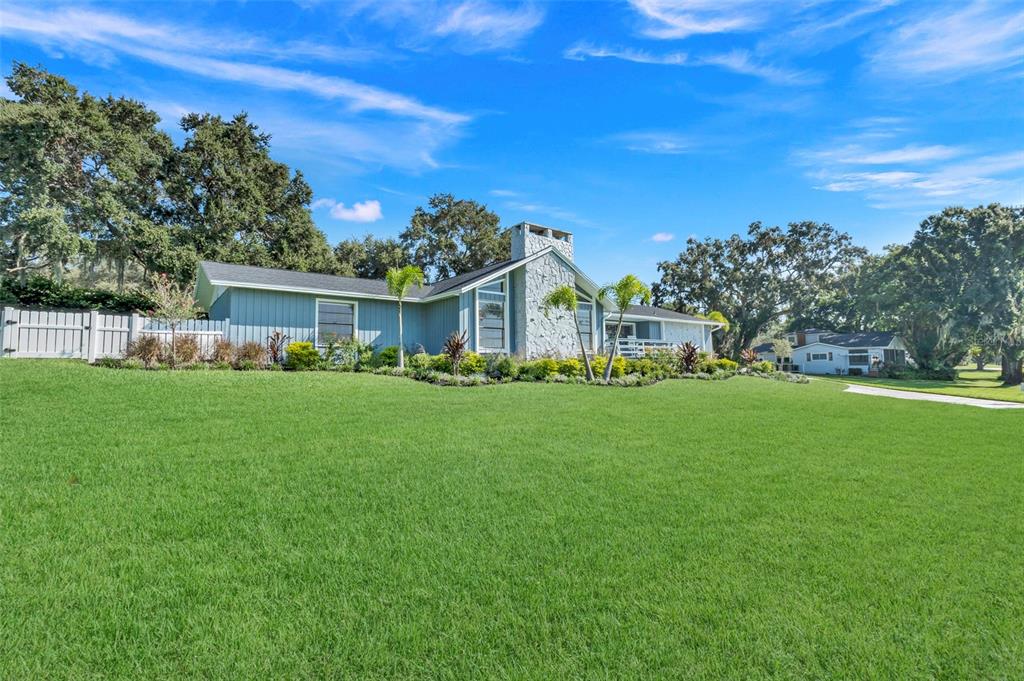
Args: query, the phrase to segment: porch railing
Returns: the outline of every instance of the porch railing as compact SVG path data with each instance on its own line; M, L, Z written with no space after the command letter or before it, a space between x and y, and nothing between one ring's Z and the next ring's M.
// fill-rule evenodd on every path
M627 358L638 358L643 357L650 353L660 350L672 350L679 344L669 341L648 339L626 338L620 338L618 344L618 354ZM606 349L610 349L611 343L610 341Z

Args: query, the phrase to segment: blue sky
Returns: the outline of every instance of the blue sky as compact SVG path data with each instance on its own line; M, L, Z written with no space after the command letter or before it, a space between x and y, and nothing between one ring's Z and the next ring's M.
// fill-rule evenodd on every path
M397 235L430 194L443 191L488 203L508 226L524 219L573 231L580 264L602 282L630 271L651 281L658 261L676 256L688 236L726 236L757 220L777 224L806 219L829 222L872 249L908 239L926 214L950 204L1024 203L1024 3L987 3L646 0L614 3L366 2L30 4L9 0L0 7L0 53L6 75L13 59L43 65L96 95L128 95L148 102L177 139L176 119L192 110L230 115L244 110L272 136L273 156L303 171L316 193L314 217L331 242L360 234Z

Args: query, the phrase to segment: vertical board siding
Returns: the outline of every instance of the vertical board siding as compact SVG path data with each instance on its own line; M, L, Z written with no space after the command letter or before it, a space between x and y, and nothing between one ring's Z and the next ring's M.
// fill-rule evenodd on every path
M458 331L460 327L459 315L460 311L458 296L453 296L435 302L424 305L425 339L424 346L427 352L433 354L439 354L444 341L453 331Z
M475 289L461 294L458 299L459 311L459 332L466 331L469 341L469 347L476 350L476 341L475 334L476 330L475 307Z
M232 289L227 289L212 304L208 312L210 319L221 320L230 317L230 305Z

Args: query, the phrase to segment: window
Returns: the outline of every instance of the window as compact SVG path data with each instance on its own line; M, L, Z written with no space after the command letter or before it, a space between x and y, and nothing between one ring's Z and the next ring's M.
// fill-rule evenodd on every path
M578 298L577 315L579 327L584 347L589 350L593 350L593 304L589 299L584 297L578 293Z
M883 349L883 357L885 364L889 365L904 366L906 363L906 354L904 350L890 349Z
M508 350L507 337L507 280L503 278L482 286L477 291L477 317L478 345L479 350L483 352L493 352L504 351Z
M849 357L849 366L869 366L869 356L867 352L857 351L859 352L850 352Z
M317 344L322 345L327 337L332 336L339 340L350 339L354 337L355 321L355 305L351 303L340 303L324 301L317 301L316 315L317 337Z
M635 324L628 322L623 322L620 338L635 338L636 334L635 329ZM610 342L614 340L617 326L617 321L610 321L605 323L605 331L606 339Z
M831 360L831 353L807 353L807 357L808 361L822 361Z

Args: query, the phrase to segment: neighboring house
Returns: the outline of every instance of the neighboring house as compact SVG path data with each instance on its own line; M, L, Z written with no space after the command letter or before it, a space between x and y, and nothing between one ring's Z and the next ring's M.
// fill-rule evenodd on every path
M467 332L472 350L482 353L506 353L525 357L578 355L579 345L571 314L553 311L547 316L542 309L542 299L559 284L575 285L580 297L578 315L589 352L604 352L613 335L619 312L610 301L597 301L598 286L573 263L573 234L525 222L511 228L511 259L410 291L403 304L404 338L408 349L439 353L446 337L453 332ZM355 338L379 348L398 344L397 300L390 294L384 281L271 269L203 261L198 269L196 297L211 319L227 321L227 337L234 342L263 341L278 329L297 341L314 341L320 346L327 333L342 338ZM703 350L712 351L711 333L721 325L705 319L648 306L628 307L619 348L629 357L660 347L672 347L689 340Z
M891 366L904 366L907 361L907 347L898 335L890 332L872 332L838 333L815 329L787 333L787 339L794 346L792 358L780 358L776 356L772 343L764 343L754 347L759 359L775 362L780 368L812 374L833 374L868 373L877 369L880 364Z

